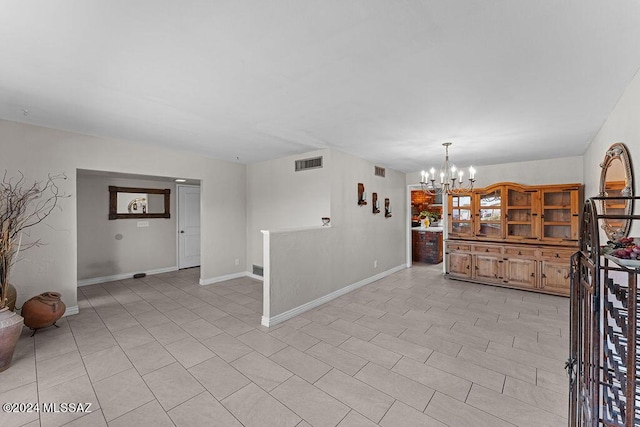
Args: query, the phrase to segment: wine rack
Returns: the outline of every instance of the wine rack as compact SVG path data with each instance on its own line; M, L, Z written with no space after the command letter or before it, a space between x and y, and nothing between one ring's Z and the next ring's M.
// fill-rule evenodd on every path
M638 314L640 310L638 295L638 276L640 272L640 261L619 260L604 256L600 242L600 232L603 220L640 219L640 215L600 214L598 208L614 199L609 197L594 197L585 202L580 233L580 250L572 257L571 280L571 352L566 366L570 376L570 400L569 421L571 426L585 426L630 427L640 425L640 355ZM627 200L631 203L638 197L616 197L617 202Z

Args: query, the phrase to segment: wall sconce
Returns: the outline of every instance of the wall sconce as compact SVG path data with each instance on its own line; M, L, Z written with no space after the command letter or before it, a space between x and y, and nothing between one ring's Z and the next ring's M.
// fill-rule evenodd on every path
M389 218L392 217L390 202L389 198L385 198L385 218Z
M360 206L367 205L366 198L366 194L363 183L358 183L358 205Z
M372 193L372 210L373 214L377 214L380 213L378 197L377 193L373 192L375 193Z

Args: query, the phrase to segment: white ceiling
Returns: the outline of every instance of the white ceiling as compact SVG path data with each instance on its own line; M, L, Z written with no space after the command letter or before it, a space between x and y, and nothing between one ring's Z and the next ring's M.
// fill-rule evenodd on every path
M182 1L157 0L1 0L0 5L0 118L86 133L179 148L223 159L248 163L321 148L332 147L401 171L415 171L443 160L442 142L452 141L451 158L460 166L581 155L640 66L640 3L636 0L269 0Z

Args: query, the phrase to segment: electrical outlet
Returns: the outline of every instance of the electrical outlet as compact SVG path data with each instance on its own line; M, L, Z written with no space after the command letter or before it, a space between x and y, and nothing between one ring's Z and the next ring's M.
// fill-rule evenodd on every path
M137 227L149 227L149 221L137 221Z
M235 265L239 265L239 259L235 259Z
M374 268L377 268L378 261L376 260L374 260Z

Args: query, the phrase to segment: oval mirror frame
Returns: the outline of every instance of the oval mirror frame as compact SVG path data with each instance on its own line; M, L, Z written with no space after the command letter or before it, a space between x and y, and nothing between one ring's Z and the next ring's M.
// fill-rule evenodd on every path
M614 143L606 152L604 160L600 165L601 169L599 196L624 197L634 197L633 176L633 171L629 154L626 146L622 143ZM616 220L609 219L603 219L601 227L611 241L619 239L623 237L627 237L631 226L631 219L625 219ZM612 199L614 200L601 200L601 212L604 214L614 214L631 215L633 211L633 200ZM610 179L607 182L607 174L611 173L616 162L620 162L623 170L623 179L614 180Z

